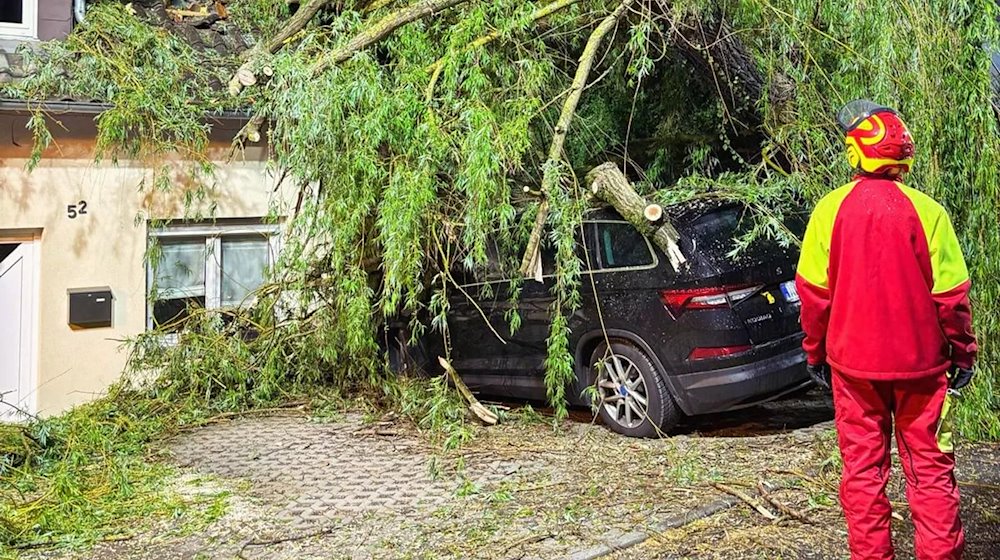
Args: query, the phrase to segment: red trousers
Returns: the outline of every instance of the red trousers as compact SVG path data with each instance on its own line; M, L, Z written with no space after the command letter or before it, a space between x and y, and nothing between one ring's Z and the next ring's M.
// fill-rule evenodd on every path
M890 470L890 441L894 421L899 454L906 481L906 493L915 529L915 551L918 560L960 560L964 546L964 536L959 516L959 493L954 474L954 455L939 448L937 432L947 391L947 379L943 374L907 381L868 381L849 377L839 372L834 372L832 383L839 444L843 463L840 497L846 519L852 560L890 560L894 558L890 527L891 509L885 490Z

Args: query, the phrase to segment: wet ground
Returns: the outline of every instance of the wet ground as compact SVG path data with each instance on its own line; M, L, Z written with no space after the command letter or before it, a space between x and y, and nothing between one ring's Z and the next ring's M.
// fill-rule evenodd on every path
M838 466L829 398L815 391L747 410L690 420L664 440L625 439L591 423L589 411L575 411L577 421L557 430L546 424L516 422L477 429L476 438L458 451L446 453L411 426L390 419L370 425L352 413L329 423L300 414L240 419L192 431L169 442L170 455L182 474L169 490L183 496L228 495L224 515L193 533L176 520L162 520L125 542L102 544L92 551L74 555L35 553L30 558L229 560L233 558L287 560L384 558L583 559L846 559L846 534L836 498ZM964 445L958 452L969 546L966 560L1000 559L1000 446ZM903 520L895 523L900 560L911 558L909 514L902 503L895 508ZM901 475L890 486L894 501L901 501ZM734 495L734 491L760 506L768 516Z

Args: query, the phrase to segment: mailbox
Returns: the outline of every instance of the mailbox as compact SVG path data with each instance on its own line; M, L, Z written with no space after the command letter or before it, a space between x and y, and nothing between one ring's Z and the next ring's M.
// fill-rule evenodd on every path
M73 328L96 328L112 326L113 296L110 288L103 287L101 288L73 289L69 290L69 325Z

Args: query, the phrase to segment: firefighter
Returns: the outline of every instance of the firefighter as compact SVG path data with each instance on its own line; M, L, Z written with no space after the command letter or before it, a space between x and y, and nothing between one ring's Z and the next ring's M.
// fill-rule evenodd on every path
M964 546L949 419L952 400L972 378L977 345L972 331L968 272L952 223L940 203L901 182L913 163L914 146L909 131L894 110L863 99L845 104L836 117L845 134L848 161L856 173L853 181L827 194L815 207L804 237L796 283L802 301L801 318L809 373L819 385L832 389L843 472L839 495L847 523L851 557L855 560L886 560L894 558L890 529L891 508L885 492L890 469L891 437L894 429L915 531L915 549L918 560L960 560Z

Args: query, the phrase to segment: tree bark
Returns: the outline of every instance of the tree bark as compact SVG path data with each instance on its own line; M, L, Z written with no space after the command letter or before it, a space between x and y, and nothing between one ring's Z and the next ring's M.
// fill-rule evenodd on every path
M678 18L671 16L672 4L669 0L656 0L655 4L663 15L669 18L674 46L683 57L696 69L701 81L708 87L717 91L725 107L728 119L739 135L765 137L759 127L764 123L758 104L765 99L774 106L784 107L794 96L794 83L779 76L769 84L751 54L719 10L701 14L691 14Z
M666 216L662 214L655 222L647 219L646 210L653 205L637 193L619 167L609 162L597 166L587 174L586 181L591 191L597 198L610 204L630 223L641 233L649 237L666 256L675 271L679 271L687 261L679 246L679 233ZM656 212L649 212L655 216Z
M469 0L422 0L416 3L392 12L373 24L366 26L365 30L357 34L344 46L322 57L313 67L313 75L318 74L330 66L342 63L354 56L359 51L381 40L400 27L404 25L466 2Z
M311 0L299 8L282 29L265 43L259 43L241 55L243 63L228 83L230 95L236 96L247 84L240 81L239 77L240 73L253 75L252 69L258 58L265 54L270 54L278 51L291 39L308 24L321 8L328 4L332 0Z
M311 0L299 8L282 29L265 43L260 43L242 55L244 61L250 60L264 53L273 53L280 49L285 43L306 26L322 7L328 4L332 0Z
M586 85L600 45L603 39L616 25L622 14L637 0L624 0L614 11L605 18L591 34L579 59L579 64L556 126L550 146L544 174L555 173L562 161L562 154L566 136L584 89ZM538 257L541 238L548 213L549 205L547 197L540 204L534 225L519 270L522 276L529 275ZM543 195L545 195L546 181L543 180Z

